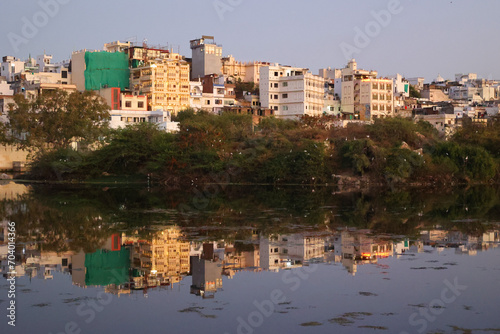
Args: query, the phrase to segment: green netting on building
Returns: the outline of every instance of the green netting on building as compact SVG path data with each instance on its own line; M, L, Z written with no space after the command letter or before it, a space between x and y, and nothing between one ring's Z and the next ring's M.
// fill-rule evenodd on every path
M117 87L124 89L129 87L129 80L130 74L128 56L124 53L118 52L114 53L106 52L86 52L85 57L86 69L84 74L85 76L85 90L98 90L105 87Z
M127 249L123 249L119 251L110 251L100 250L92 254L85 254L85 261L86 272L85 277L85 284L89 286L106 286L112 284L122 284L129 281L130 255L130 251Z

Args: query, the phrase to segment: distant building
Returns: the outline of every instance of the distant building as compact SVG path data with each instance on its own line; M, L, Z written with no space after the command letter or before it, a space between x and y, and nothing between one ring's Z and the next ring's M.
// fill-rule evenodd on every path
M216 44L213 36L203 36L201 38L189 41L192 52L192 69L191 76L193 79L205 77L207 75L214 74L221 75L222 61L222 46Z
M137 123L152 123L158 125L159 129L169 132L177 132L179 127L179 122L171 122L171 115L168 111L160 110L148 110L147 97L144 95L135 95L130 92L121 92L119 88L107 88L99 91L99 93L106 101L111 108L110 115L110 127L115 129L118 128L122 128Z
M235 84L226 83L225 76L212 74L211 75L207 75L200 80L202 88L201 109L210 113L221 114L224 107L230 107L236 105ZM198 84L192 84L192 87L199 87Z
M352 115L353 119L366 120L370 120L373 118L380 118L394 116L393 80L386 78L377 78L377 71L358 70L356 61L353 58L342 71L342 112L348 115Z
M323 114L324 102L325 79L319 76L311 74L308 69L277 65L278 64L262 67L260 75L260 93L261 107L275 110L275 116L283 118L297 118L305 115L318 116Z
M71 61L72 73L72 82L79 91L92 90L97 90L110 87L118 87L123 90L130 87L129 81L130 77L129 62L127 54L120 52L95 51L81 50L82 51L73 52Z
M270 65L270 63L264 62L240 62L236 61L232 55L230 55L221 59L222 63L222 74L228 78L232 77L243 82L253 82L258 85L260 81L260 71L262 67Z
M432 102L440 102L449 101L450 99L448 95L448 89L435 85L428 85L426 84L420 93L421 93L421 98L426 99Z
M420 91L422 88L423 90L425 78L421 77L416 77L414 78L409 78L407 79L410 84L410 85L414 86L416 90Z
M179 54L165 53L165 59L148 60L144 63L137 63L137 67L132 67L131 72L131 89L135 94L147 96L148 106L148 110L154 110L161 109L176 115L180 111L189 108L190 104L190 94L189 65Z

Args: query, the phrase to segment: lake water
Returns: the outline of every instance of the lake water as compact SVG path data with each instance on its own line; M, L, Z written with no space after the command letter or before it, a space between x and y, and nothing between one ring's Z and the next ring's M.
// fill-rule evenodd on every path
M0 252L2 259L0 287L1 333L264 333L500 333L500 190L494 187L477 187L436 191L423 189L340 192L333 188L211 186L187 191L168 191L146 188L27 185L6 182L0 185ZM15 269L9 267L9 225L15 224ZM16 327L8 326L8 307L14 299ZM12 269L16 272L15 297L9 297L10 283L7 279Z

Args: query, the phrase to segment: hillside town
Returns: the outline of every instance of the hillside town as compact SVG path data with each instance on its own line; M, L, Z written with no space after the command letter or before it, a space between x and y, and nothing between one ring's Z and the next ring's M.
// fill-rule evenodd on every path
M261 60L246 62L224 54L222 45L217 44L213 36L203 36L189 42L191 53L190 57L175 52L166 46L149 45L146 40L142 43L117 41L105 44L102 50L82 50L73 52L70 59L56 62L51 55L45 54L23 60L7 55L2 57L0 72L0 111L4 116L15 94L22 94L30 100L47 90L63 89L70 92L90 90L95 91L106 100L111 109L111 127L120 127L131 123L144 122L156 123L166 131L175 131L175 125L170 122L172 116L188 108L219 114L226 112L246 113L258 116L274 116L280 118L298 118L305 115L313 116L330 115L337 117L340 126L353 121L368 122L374 119L399 116L427 120L441 132L448 133L461 124L462 117L469 117L477 122L485 122L487 118L497 114L500 91L500 81L480 78L474 73L458 74L451 80L446 80L439 75L435 78L406 78L399 74L382 77L374 70L361 69L354 58L346 64L336 64L336 68L323 68L315 75L307 68L299 68Z
M399 74L381 78L376 70L362 70L354 59L335 68L323 68L315 75L307 68L293 67L261 60L248 62L237 60L232 55L224 56L222 45L217 44L213 36L203 36L189 42L191 53L190 57L174 52L173 48L128 41L116 41L105 44L102 50L81 50L73 52L70 59L56 62L51 55L45 54L23 60L10 56L3 56L0 71L0 114L4 123L8 122L8 111L14 104L14 95L21 94L31 102L44 92L56 90L71 92L94 91L105 100L110 110L109 126L115 129L138 123L151 122L166 132L177 132L180 124L172 119L182 110L201 110L213 114L231 113L252 115L254 123L258 123L260 118L271 116L284 119L299 119L304 116L330 116L330 126L345 127L349 123L369 123L378 118L401 117L430 122L444 137L450 137L466 118L478 124L486 124L489 118L499 113L500 81L480 78L475 73L457 74L453 80L446 80L439 75L436 79L427 80L421 77L406 78ZM27 162L28 153L10 145L0 146L1 169L22 171Z

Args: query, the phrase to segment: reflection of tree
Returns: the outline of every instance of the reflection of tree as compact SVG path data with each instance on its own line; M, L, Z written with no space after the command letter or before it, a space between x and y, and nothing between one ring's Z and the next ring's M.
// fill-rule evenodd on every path
M57 206L35 198L30 194L24 196L18 201L10 203L9 213L6 218L11 221L15 221L19 240L27 242L37 242L45 251L55 251L59 252L71 250L78 250L82 249L86 252L94 252L97 248L103 244L106 238L112 233L102 226L104 224L101 212L91 205L79 205L75 206L70 202L63 202Z
M41 242L45 250L64 251L68 250L93 252L100 247L111 234L119 232L129 233L142 238L148 238L166 225L177 225L184 229L188 236L192 230L195 238L215 240L237 241L238 248L245 249L245 241L249 241L254 234L293 233L308 231L324 231L346 226L364 229L371 229L374 233L418 236L420 228L439 225L446 229L457 229L464 233L477 235L489 228L482 222L500 217L500 202L498 189L492 187L446 190L438 192L423 189L399 191L381 191L344 193L332 195L331 188L288 187L280 189L269 187L221 187L213 196L207 197L206 205L191 212L179 213L181 205L192 206L195 193L191 191L173 193L136 188L105 188L91 187L79 188L34 186L34 190L16 201L0 201L0 213L2 217L17 222L18 237L20 241ZM202 188L196 194L204 193Z

